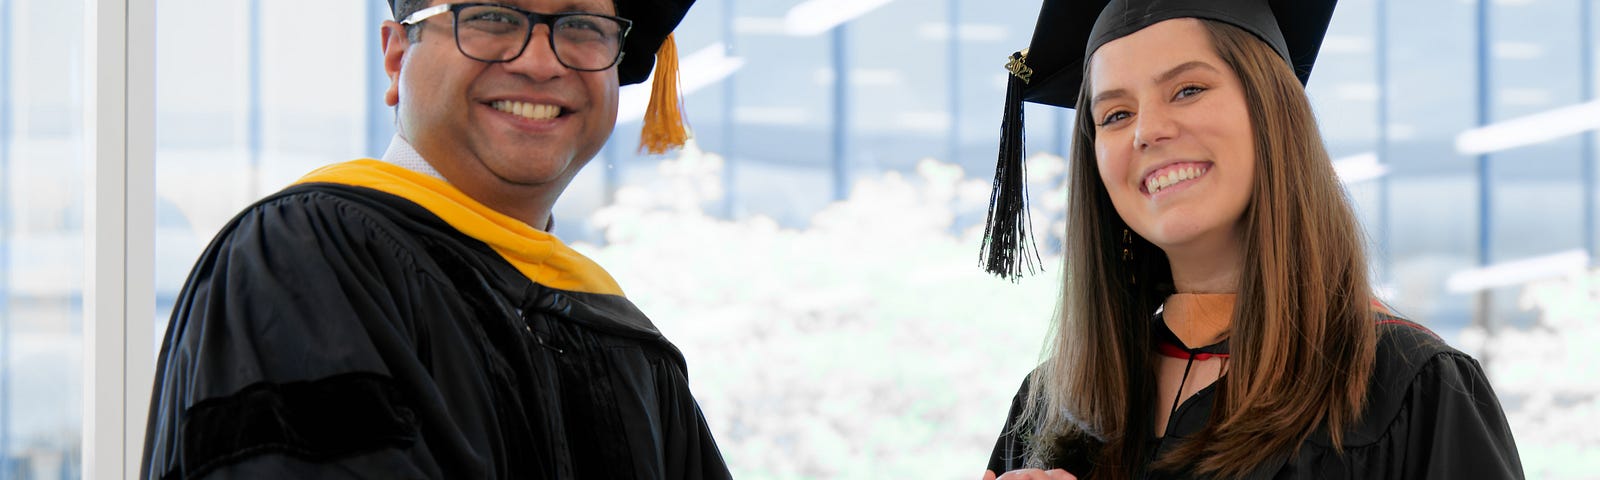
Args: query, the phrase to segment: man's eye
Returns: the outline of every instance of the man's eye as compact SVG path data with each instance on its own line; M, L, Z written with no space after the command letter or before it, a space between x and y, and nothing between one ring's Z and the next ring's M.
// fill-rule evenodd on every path
M463 11L458 21L458 27L461 27L491 35L515 35L526 30L526 17L516 12L511 11L494 9L495 10L473 10Z
M592 31L597 32L601 31L601 28L595 21L587 19L570 19L560 23L559 26L564 30Z
M475 14L463 20L476 24L507 23L512 24L521 23L519 19L503 12L487 12L483 13Z

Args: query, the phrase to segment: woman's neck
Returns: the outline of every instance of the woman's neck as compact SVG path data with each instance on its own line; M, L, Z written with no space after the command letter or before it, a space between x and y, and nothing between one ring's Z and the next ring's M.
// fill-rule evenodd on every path
M1215 294L1187 293L1178 293L1168 297L1163 306L1162 319L1170 330L1189 348L1196 348L1217 343L1224 339L1231 324L1236 295L1231 293Z
M1182 244L1161 246L1169 263L1176 294L1169 297L1163 307L1163 319L1173 333L1189 347L1198 347L1212 344L1222 340L1231 322L1243 259L1243 234L1236 230L1230 232L1199 236Z
M1168 260L1173 278L1173 284L1178 293L1233 293L1238 291L1239 274L1243 259L1241 242L1232 237L1199 239L1184 245L1167 246L1162 249Z

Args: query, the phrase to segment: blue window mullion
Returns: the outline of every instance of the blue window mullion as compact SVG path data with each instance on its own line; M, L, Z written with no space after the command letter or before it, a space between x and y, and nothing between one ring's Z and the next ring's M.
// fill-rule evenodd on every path
M735 73L722 80L722 93L721 112L722 126L720 152L724 162L722 174L723 194L721 210L725 219L733 220L736 213L736 160L738 156L734 150L735 146L736 124L734 116L734 103L736 99L736 80L739 74ZM736 55L736 33L734 28L736 0L723 0L723 10L721 38L726 50L724 54L731 57Z
M833 102L832 161L833 200L840 201L845 199L848 194L847 152L848 148L848 118L849 60L847 56L847 33L848 23L841 23L831 31L834 78Z
M250 168L249 173L248 198L253 200L259 196L258 186L260 182L262 143L262 84L260 78L262 72L261 61L262 26L261 21L261 0L249 0L248 7L247 71L246 76L248 102L246 117L246 139L248 164Z
M1596 249L1595 238L1596 234L1595 163L1600 160L1596 158L1595 152L1596 132L1591 131L1581 136L1580 145L1580 161L1582 165L1584 231L1583 244L1590 257L1591 265L1600 264ZM1580 46L1580 63L1579 70L1582 98L1585 103L1595 101L1594 68L1594 43L1600 39L1594 38L1592 0L1578 0L1580 28L1579 32Z

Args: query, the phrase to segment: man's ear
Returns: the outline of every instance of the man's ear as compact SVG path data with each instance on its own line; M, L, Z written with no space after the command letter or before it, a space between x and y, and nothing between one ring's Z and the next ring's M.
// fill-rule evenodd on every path
M385 94L385 103L390 106L397 106L399 101L398 82L400 70L405 53L411 42L404 26L394 21L384 21L380 29L380 39L382 47L384 68L391 83Z

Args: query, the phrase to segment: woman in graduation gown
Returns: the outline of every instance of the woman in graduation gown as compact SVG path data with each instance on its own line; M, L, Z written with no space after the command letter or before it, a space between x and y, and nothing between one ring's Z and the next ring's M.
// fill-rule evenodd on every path
M991 272L1015 276L1037 256L1029 247L1021 156L1021 101L1075 108L1066 236L1065 283L1059 317L1044 360L1022 383L991 457L986 478L1341 478L1523 478L1519 457L1500 406L1479 364L1415 323L1392 316L1371 294L1362 234L1324 148L1303 87L1333 11L1333 0L1045 0L1030 48L1013 56L1001 158L985 247Z

